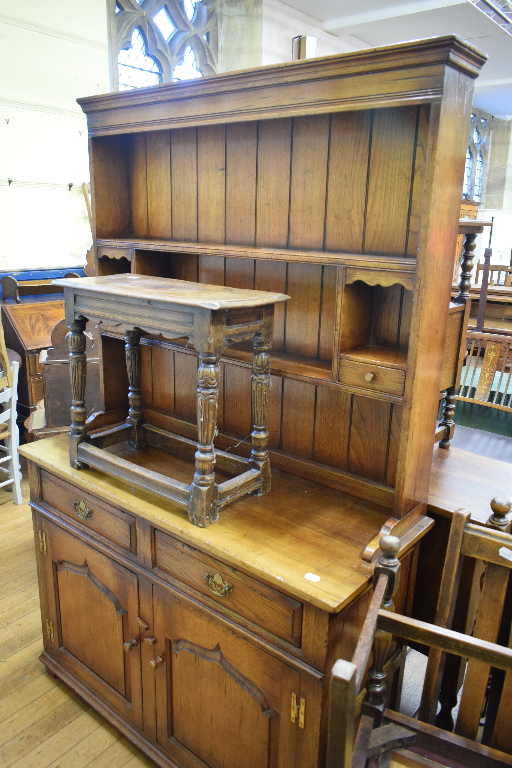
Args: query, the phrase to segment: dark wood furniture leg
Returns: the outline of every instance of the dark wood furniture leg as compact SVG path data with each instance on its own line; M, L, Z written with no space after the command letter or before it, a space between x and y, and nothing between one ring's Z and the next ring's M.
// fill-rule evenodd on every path
M129 407L127 422L133 426L133 436L129 444L138 449L142 448L144 444L142 432L142 428L144 417L142 409L141 378L141 363L140 340L141 332L139 328L128 330L125 331L125 347L126 361L129 385L128 393Z
M252 447L251 454L252 463L261 473L261 485L256 495L264 495L270 491L271 481L270 465L268 453L268 447L269 435L267 427L267 408L270 389L270 360L269 353L271 346L271 342L260 334L256 334L253 338L253 353L251 382L252 398L252 410L253 430L251 434Z
M82 466L77 459L77 452L78 446L84 439L87 433L86 421L87 413L85 402L86 374L86 366L87 360L85 352L86 346L86 338L84 332L87 320L81 317L69 324L70 373L72 394L71 417L71 423L69 435L69 450L71 466L78 469Z
M464 241L464 248L461 260L461 279L459 283L459 292L453 300L456 303L465 303L470 297L469 290L471 286L471 278L473 266L474 251L476 246L476 239L477 233L466 233Z
M199 356L197 402L198 444L198 449L195 455L195 471L191 491L188 513L190 522L201 527L205 527L218 519L218 488L215 482L215 459L214 440L216 432L217 422L219 367L220 356L212 353L207 353Z
M454 429L454 419L457 391L455 388L451 387L446 390L444 398L442 417L442 420L438 426L446 428L446 435L439 443L440 448L449 448Z

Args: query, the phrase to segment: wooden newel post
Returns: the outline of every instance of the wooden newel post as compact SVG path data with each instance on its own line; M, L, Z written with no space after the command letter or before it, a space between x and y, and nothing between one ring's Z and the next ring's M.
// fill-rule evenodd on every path
M188 513L189 519L193 524L204 527L218 520L218 488L215 482L215 457L214 440L217 430L218 387L219 379L219 356L214 354L199 355L197 402L198 450L195 454L195 471L193 481L190 487L191 492Z
M86 347L86 338L84 332L87 320L81 317L69 323L69 348L71 389L72 393L71 418L71 424L69 434L69 453L71 466L78 469L82 466L77 459L77 452L78 446L84 439L87 434L86 420L87 412L85 404L86 370L87 357L85 353Z
M385 666L393 635L381 629L377 629L374 637L373 650L373 662L368 673L368 681L366 687L367 692L363 703L362 712L373 716L375 725L381 725L382 714L385 708L386 676ZM400 546L400 541L397 537L388 535L381 538L380 545L382 553L374 570L374 585L383 573L388 574L388 582L382 608L389 611L394 611L393 597L399 587L400 563L397 557Z
M465 233L463 253L461 259L461 278L459 284L459 292L453 300L456 303L465 303L470 297L469 291L471 286L471 280L473 265L474 252L476 245L476 239L477 233Z
M455 423L454 421L457 393L457 389L451 387L446 390L444 398L442 415L442 419L438 426L445 427L446 431L445 435L439 443L440 448L449 448L451 439L453 436Z
M253 338L253 353L251 382L252 402L252 417L253 429L251 436L252 447L251 454L252 463L261 473L261 484L256 495L264 495L270 491L271 477L268 450L269 433L267 427L267 419L268 401L270 390L270 358L269 353L271 346L271 342L260 334L256 334Z
M490 262L492 255L492 248L486 248L484 252L484 268L482 274L482 280L478 305L477 320L475 328L476 332L483 332L484 328L486 306L487 302L487 298L489 278L489 272Z
M140 385L141 376L140 329L137 328L125 331L125 350L129 387L128 393L129 407L127 422L133 426L133 436L130 444L134 447L139 448L143 447L144 443L142 432L142 426L144 418L142 407L142 397Z

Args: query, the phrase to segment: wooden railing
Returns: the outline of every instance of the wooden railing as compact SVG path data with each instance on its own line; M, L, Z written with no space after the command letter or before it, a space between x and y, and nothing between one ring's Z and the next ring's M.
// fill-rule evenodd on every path
M488 285L499 285L508 287L512 286L512 266L500 265L489 265L488 270L489 270ZM484 273L485 266L484 262L477 265L476 280L476 284L480 284L481 280L481 273Z
M456 400L475 403L506 411L512 411L512 341L511 336L471 331L467 335L468 350L461 376L460 385Z

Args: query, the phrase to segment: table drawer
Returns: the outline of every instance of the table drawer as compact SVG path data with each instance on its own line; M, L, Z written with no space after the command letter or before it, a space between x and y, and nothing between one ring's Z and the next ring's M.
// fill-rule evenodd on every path
M195 549L159 531L155 531L154 566L211 598L215 599L221 605L228 608L262 627L266 630L298 647L301 645L302 617L302 604L294 599Z
M95 497L75 488L47 473L42 470L41 475L41 489L42 501L96 532L110 541L135 553L136 549L136 525L135 520L132 516L101 501Z
M346 359L342 359L340 365L340 383L351 386L398 396L402 396L404 391L405 373L403 370L381 366L369 363L360 362Z

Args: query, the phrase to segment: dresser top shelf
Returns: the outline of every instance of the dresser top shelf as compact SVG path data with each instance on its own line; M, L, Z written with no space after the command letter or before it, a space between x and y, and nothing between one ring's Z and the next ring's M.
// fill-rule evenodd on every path
M178 304L194 308L217 310L263 306L289 300L289 296L278 293L245 289L239 289L222 286L196 283L182 280L129 274L73 279L56 279L52 284L74 289L74 292L98 293L147 301L156 301L163 304Z

